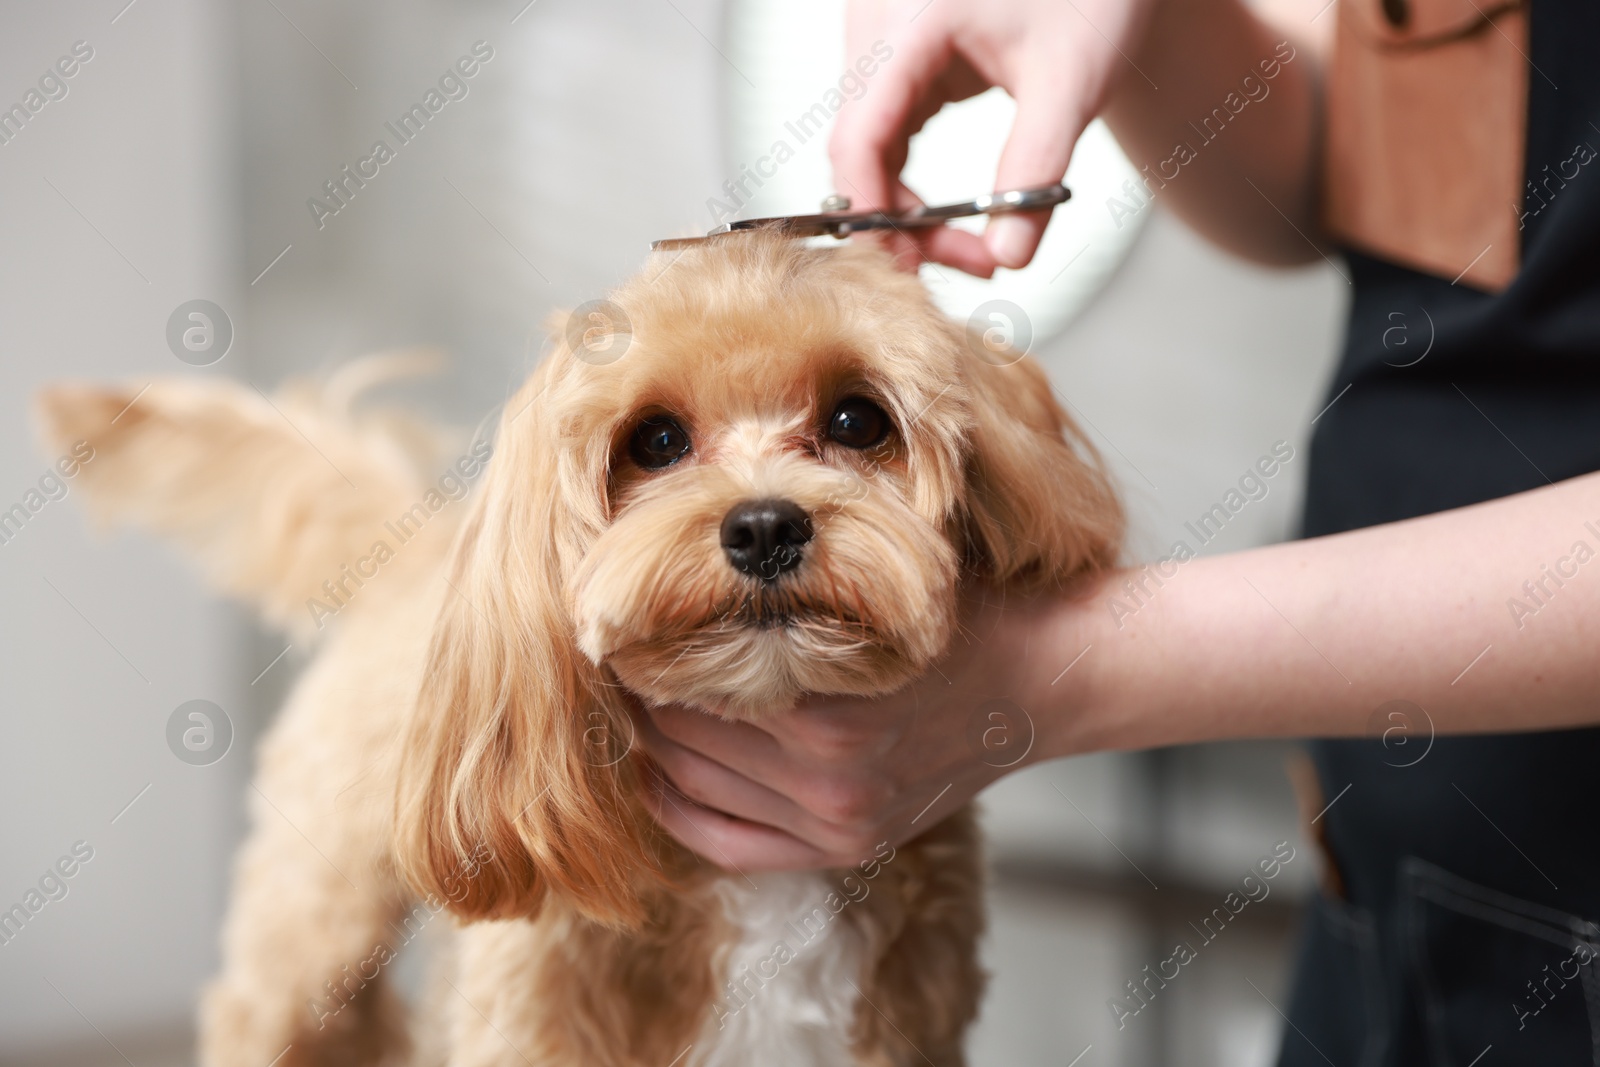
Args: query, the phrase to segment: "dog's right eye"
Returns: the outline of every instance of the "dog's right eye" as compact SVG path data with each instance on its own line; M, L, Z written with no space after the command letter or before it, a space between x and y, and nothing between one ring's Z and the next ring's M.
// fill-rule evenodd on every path
M630 457L641 467L647 469L660 469L675 463L690 450L690 440L686 431L673 419L665 417L653 417L644 420L635 429L630 444Z
M833 440L853 449L866 449L882 443L888 435L892 427L890 419L880 406L863 397L852 397L844 400L838 405L829 422L828 433Z

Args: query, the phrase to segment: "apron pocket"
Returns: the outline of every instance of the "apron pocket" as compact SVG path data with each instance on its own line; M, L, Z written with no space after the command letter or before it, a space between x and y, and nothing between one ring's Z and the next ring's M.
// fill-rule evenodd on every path
M1413 857L1402 867L1403 922L1424 1016L1431 1067L1470 1067L1492 1047L1495 1054L1484 1063L1590 1064L1600 1067L1600 1051L1596 1047L1596 1008L1600 1006L1600 927L1578 917L1481 886Z

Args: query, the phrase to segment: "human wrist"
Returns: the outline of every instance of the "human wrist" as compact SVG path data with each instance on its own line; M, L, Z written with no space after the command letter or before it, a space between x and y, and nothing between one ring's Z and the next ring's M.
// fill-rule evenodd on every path
M1139 668L1127 661L1142 652L1143 644L1121 640L1106 606L1131 572L1114 568L1092 576L1049 598L1038 619L1034 643L1047 651L1030 662L1028 694L1030 713L1036 718L1036 755L1040 761L1097 751L1146 747L1138 721L1132 713L1137 704L1124 680L1139 677Z
M1097 751L1138 750L1246 734L1262 725L1261 693L1250 664L1272 622L1242 599L1249 587L1239 579L1237 555L1167 560L1098 573L1054 600L1044 622L1045 644L1061 660L1035 688L1042 760Z

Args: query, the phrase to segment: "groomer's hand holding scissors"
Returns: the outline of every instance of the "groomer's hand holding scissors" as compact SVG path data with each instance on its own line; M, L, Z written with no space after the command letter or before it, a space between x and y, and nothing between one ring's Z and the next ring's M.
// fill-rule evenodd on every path
M911 138L942 106L1000 86L1018 102L1016 118L999 163L994 189L1030 188L1062 180L1077 138L1100 109L1127 53L1133 52L1156 0L852 0L847 11L846 56L869 55L874 41L883 40L895 49L863 95L840 110L830 144L837 193L850 198L856 208L905 209L919 200L900 180ZM951 227L888 235L889 246L903 266L912 270L925 257L986 278L999 266L1018 268L1031 261L1049 217L1048 210L994 217L982 237Z

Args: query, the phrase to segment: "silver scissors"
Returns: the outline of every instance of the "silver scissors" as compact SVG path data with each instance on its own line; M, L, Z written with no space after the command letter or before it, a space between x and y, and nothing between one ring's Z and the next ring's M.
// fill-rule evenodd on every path
M1071 198L1070 190L1063 184L1056 183L1039 187L990 193L971 200L936 206L921 205L900 213L876 211L850 212L850 200L837 194L826 199L819 214L768 217L733 221L717 226L703 236L664 239L652 241L651 251L683 249L731 233L769 227L795 238L826 236L842 239L855 232L888 229L915 229L941 225L951 219L981 215L994 215L1052 207Z

